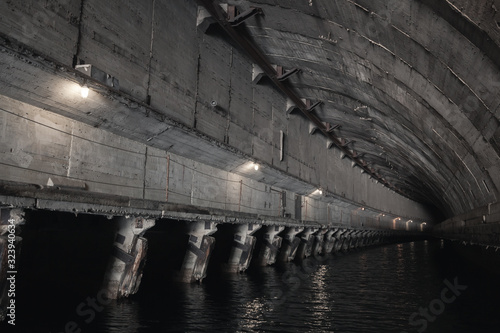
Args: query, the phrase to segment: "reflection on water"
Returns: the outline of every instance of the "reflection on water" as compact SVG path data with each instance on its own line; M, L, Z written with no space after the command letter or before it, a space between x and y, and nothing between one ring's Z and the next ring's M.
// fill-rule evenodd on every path
M381 332L416 332L423 327L410 320L412 315L441 297L445 279L451 281L458 276L460 283L469 287L426 325L426 332L496 332L500 321L498 300L500 293L497 287L498 273L485 269L492 264L483 255L484 266L477 265L477 253L471 256L451 250L448 243L437 241L424 241L415 243L397 244L366 249L344 255L307 259L301 264L288 263L252 271L245 274L213 276L200 285L170 284L144 287L139 295L130 299L113 303L106 307L91 325L84 327L83 332L118 332L122 333L143 332ZM68 317L60 317L56 327L60 327ZM32 329L25 332L39 332Z

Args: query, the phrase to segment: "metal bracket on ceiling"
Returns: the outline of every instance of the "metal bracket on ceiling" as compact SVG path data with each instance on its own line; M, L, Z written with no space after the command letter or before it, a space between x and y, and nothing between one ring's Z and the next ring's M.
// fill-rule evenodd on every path
M311 101L308 99L306 99L306 111L309 112L313 111L316 107L322 104L322 101L319 101L311 105Z
M252 66L252 83L258 84L261 79L265 76L265 73L259 65L255 63L253 63Z
M227 10L228 18L228 23L232 26L234 27L239 25L249 18L258 14L263 14L263 12L261 8L257 7L252 7L244 12L239 14L237 9L235 6L229 5L228 6Z
M276 74L276 79L280 81L284 81L290 77L292 75L299 72L301 70L297 68L294 68L288 71L285 71L283 67L278 65L273 65L274 68L275 66ZM260 79L265 76L265 72L264 71L259 65L254 63L253 65L252 74L252 82L257 83L259 83Z
M326 122L325 125L326 131L329 133L333 132L336 129L340 129L341 127L341 125L339 124L332 125L331 123Z
M277 75L276 79L279 81L283 81L290 77L292 75L299 72L299 70L298 68L294 68L286 72L282 66L277 66L276 71L277 71Z
M341 145L341 147L345 147L350 144L355 142L351 140L347 140L343 138L340 139Z
M297 109L297 107L295 103L289 98L287 98L286 105L286 113L287 115L291 113L295 110Z
M309 123L309 134L311 135L315 133L318 128L317 126L312 123Z

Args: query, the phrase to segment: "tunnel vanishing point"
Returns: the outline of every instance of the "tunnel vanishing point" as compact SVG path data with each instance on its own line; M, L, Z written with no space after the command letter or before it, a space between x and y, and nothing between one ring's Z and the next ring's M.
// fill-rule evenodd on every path
M500 246L500 125L500 0L311 0L305 1L124 0L0 1L0 305L5 310L9 302L7 277L17 272L23 223L37 223L32 212L60 212L107 217L102 222L113 226L114 240L103 284L109 298L125 297L138 291L147 251L146 231L156 225L181 221L186 244L177 278L187 282L203 280L212 250L218 246L214 235L221 226L230 231L225 268L233 272L245 271L252 260L261 265L413 237L425 234L487 246Z

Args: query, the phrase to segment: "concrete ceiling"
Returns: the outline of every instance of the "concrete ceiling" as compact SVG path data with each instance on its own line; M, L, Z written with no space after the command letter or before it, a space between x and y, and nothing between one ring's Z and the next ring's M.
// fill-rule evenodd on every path
M335 133L339 137L353 140L352 148L363 155L364 159L392 184L416 200L433 204L446 215L454 215L496 201L500 182L500 11L500 4L490 0L465 1L427 0L418 1L402 0L306 0L300 1L263 0L259 1L229 1L242 12L252 6L262 8L263 15L254 16L238 29L240 33L249 35L255 44L267 57L270 62L288 69L299 67L300 73L291 77L287 83L303 98L324 103L314 111L322 121L342 125Z

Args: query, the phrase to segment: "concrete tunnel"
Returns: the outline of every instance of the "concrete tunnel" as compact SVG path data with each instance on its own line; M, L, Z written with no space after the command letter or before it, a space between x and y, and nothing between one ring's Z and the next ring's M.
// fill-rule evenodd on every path
M177 262L176 278L187 282L203 280L211 253L223 260L226 271L244 272L252 260L264 265L320 254L429 235L484 246L500 246L500 206L498 199L500 184L500 6L499 0L406 0L214 1L210 0L136 1L63 0L42 2L24 1L0 1L0 111L1 305L7 307L7 272L17 270L7 259L10 250L21 251L23 228L32 230L42 216L81 221L96 218L106 229L109 256L104 281L107 297L120 298L138 292L148 247L144 233L160 224L176 235L184 254Z

